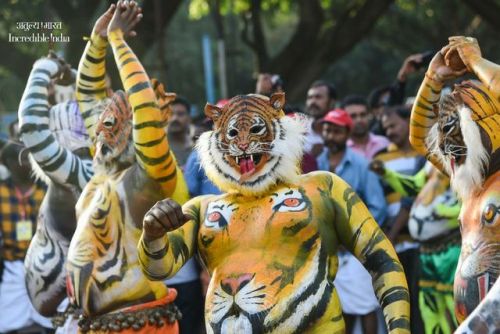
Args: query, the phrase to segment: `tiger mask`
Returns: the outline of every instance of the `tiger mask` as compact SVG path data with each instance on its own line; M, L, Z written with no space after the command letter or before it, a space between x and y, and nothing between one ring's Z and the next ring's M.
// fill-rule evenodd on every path
M259 94L240 95L233 98L222 108L207 103L204 114L214 122L214 129L201 135L196 147L200 155L201 163L206 172L209 179L225 192L238 191L245 195L258 195L263 193L279 181L291 184L299 172L299 164L302 154L304 127L300 120L285 117L282 108L285 103L285 93L275 93L269 98Z
M113 164L120 170L129 166L133 163L134 156L133 147L130 139L132 132L132 111L126 95L122 90L117 90L110 99L103 101L103 111L99 116L98 122L96 128L95 158L98 166L104 166L107 171L114 171Z
M103 111L100 113L96 129L96 150L94 156L97 163L96 170L99 171L103 166L106 171L111 171L120 170L129 166L135 161L134 146L132 139L132 110L126 93L119 89L113 94L111 98L103 100L98 107ZM163 85L153 78L150 82L155 92L156 101L163 115L162 124L166 125L171 113L170 103L175 99L176 95L173 93L165 93Z
M172 113L171 104L176 98L176 94L169 92L165 92L164 85L154 78L152 78L150 82L154 90L159 109L161 110L163 116L163 120L165 127L168 122L170 118Z
M467 81L456 86L453 92L442 97L439 103L433 106L435 114L438 116L438 120L431 130L427 145L433 153L438 156L451 179L451 185L461 198L465 199L479 191L484 181L493 171L497 170L500 159L500 110L498 103L482 83L475 81Z

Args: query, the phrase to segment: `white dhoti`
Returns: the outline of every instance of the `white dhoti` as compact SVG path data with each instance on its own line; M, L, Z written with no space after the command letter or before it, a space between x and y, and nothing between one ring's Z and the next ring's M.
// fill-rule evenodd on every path
M359 261L350 253L346 252L339 252L339 268L334 283L338 293L344 313L355 315L365 315L374 311L380 306L375 295L372 283L372 277Z
M29 298L25 283L25 273L23 261L18 260L16 261L4 261L4 269L2 279L0 285L0 332L5 332L17 330L36 324L40 325L47 328L53 328L50 319L42 316L35 310Z

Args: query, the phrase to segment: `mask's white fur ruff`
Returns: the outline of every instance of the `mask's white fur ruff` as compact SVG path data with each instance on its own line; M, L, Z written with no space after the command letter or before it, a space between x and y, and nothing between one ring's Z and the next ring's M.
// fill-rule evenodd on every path
M487 169L489 160L488 153L481 140L480 132L478 124L471 119L471 110L465 106L461 106L458 111L460 119L460 125L464 141L467 148L467 155L464 163L460 166L456 165L454 172L451 167L451 156L443 154L439 148L439 137L440 135L437 122L431 129L427 141L427 146L431 152L437 155L449 176L452 188L459 196L462 200L466 200L480 190L484 181L484 173Z
M274 142L273 140L269 159L264 167L258 172L242 183L238 181L241 175L224 160L223 153L217 149L217 135L216 131L209 131L202 134L199 139L196 146L200 156L201 166L204 168L208 178L218 187L225 192L239 192L245 195L259 195L264 193L271 187L280 181L289 184L293 184L300 173L300 163L303 153L303 146L305 131L304 121L298 118L284 117L273 120L276 130Z

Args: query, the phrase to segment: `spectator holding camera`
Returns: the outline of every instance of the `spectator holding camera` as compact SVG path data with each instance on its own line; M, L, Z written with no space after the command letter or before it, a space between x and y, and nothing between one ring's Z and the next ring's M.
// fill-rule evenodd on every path
M278 74L266 73L259 73L257 80L255 93L263 95L270 96L274 93L279 92L284 92L284 82Z
M410 55L404 60L398 72L395 82L391 85L378 87L371 91L368 98L368 105L373 117L371 122L370 129L375 135L385 135L381 120L383 111L385 107L389 106L404 105L406 84L408 76L416 72L427 65L430 61L435 52L431 51L424 51L426 52Z

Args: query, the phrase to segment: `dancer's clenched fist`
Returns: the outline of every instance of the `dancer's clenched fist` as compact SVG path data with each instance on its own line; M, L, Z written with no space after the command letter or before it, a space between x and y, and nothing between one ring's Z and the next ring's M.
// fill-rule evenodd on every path
M183 213L182 208L178 203L173 200L168 198L158 202L145 214L143 221L143 225L144 239L147 241L154 240L164 236L168 232L172 231L180 227L193 218Z

